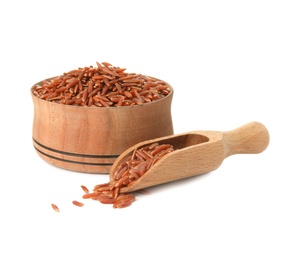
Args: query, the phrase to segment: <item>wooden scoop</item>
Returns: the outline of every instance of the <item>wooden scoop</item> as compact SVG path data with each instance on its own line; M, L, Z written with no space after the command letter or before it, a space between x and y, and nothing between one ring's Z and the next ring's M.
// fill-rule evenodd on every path
M266 149L269 143L269 132L263 124L256 122L251 122L236 129L228 132L210 131L196 131L154 139L142 142L135 145L123 152L115 161L110 172L110 182L113 183L113 172L126 158L132 154L134 150L156 142L160 144L172 144L175 150L162 158L154 165L141 177L130 186L121 188L120 193L129 192L157 185L193 176L210 172L218 168L226 157L235 154L255 154L260 153Z

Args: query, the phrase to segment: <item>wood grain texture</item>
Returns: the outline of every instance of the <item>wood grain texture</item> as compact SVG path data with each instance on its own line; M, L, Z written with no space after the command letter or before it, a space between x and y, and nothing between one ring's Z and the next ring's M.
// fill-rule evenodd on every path
M171 105L173 94L173 88L169 85L171 88L171 93L164 98L147 104L122 107L85 107L65 105L49 102L36 97L31 93L34 106L34 110L33 133L32 134L34 147L41 158L55 166L69 170L82 172L95 173L104 173L108 174L112 165L117 157L124 151L135 144L142 141L173 134L173 127L171 113Z
M118 157L111 168L110 177L110 182L113 182L113 172L121 162L137 148L156 142L163 143L172 144L176 150L168 154L162 158L140 178L133 185L121 189L121 192L129 192L181 179L210 172L217 169L222 163L225 158L234 154L246 153L253 154L259 153L265 150L269 143L269 132L263 124L256 122L251 122L236 129L228 132L210 131L196 131L164 137L142 142L128 149Z

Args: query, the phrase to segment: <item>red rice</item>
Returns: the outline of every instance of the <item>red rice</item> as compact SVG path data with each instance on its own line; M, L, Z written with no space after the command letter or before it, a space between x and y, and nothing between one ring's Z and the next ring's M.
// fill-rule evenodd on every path
M122 163L118 167L113 174L114 181L111 184L110 182L94 186L93 192L89 193L85 193L81 198L88 199L97 200L104 204L113 204L113 208L122 208L130 206L136 199L133 193L129 193L121 194L119 189L132 185L136 181L152 167L156 163L164 156L169 153L174 151L173 145L167 144L163 144L153 143L153 144L143 147L139 149L135 149L131 156L130 156ZM147 191L143 190L137 191L143 194L147 194Z
M120 189L132 185L136 181L164 156L169 153L174 151L173 145L168 144L164 144L154 143L134 150L132 154L125 159L117 168L112 175L114 180L111 184L110 182L102 184L95 185L91 193L85 185L80 185L85 194L81 197L84 199L89 199L96 200L103 204L112 204L114 208L124 208L130 206L136 199L135 195L131 192L132 193L120 193ZM74 200L72 202L75 206L82 207L84 206L84 203ZM55 204L51 204L54 211L59 212L59 208ZM148 191L142 189L137 191L138 193L143 194L148 194Z
M32 86L32 94L47 101L68 105L83 106L109 107L141 105L145 103L149 103L167 96L171 91L169 85L163 81L150 77L134 73L127 73L124 68L116 67L107 62L102 62L102 64L96 62L97 67L85 67L72 70L52 79L43 81L39 84Z
M56 205L52 203L51 205L53 209L55 212L59 212L60 211L57 205Z
M86 193L89 193L89 191L87 187L83 185L81 185L82 190Z
M84 206L84 204L75 200L73 200L72 203L76 206L80 207Z

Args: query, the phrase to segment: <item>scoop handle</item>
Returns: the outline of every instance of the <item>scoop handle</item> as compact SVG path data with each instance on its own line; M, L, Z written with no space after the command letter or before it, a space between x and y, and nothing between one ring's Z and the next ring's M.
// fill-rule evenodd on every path
M224 132L223 137L226 157L235 154L255 154L260 153L266 149L269 143L270 138L269 137L269 133L266 127L262 124L258 122L251 122L231 131Z

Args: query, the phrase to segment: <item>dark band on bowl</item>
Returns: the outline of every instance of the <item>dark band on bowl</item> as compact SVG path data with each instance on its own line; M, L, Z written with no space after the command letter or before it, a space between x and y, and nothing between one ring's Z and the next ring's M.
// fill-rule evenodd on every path
M51 159L64 162L64 163L68 163L86 165L94 166L96 167L101 166L105 167L106 166L110 167L114 164L113 163L115 160L119 155L100 155L82 154L67 152L55 149L42 144L36 140L32 137L36 151L45 156Z
M82 154L72 153L59 150L52 148L49 147L42 144L37 141L32 137L33 141L38 145L50 151L66 155L71 156L81 157L92 158L114 158L114 159L118 157L120 155L96 155Z

